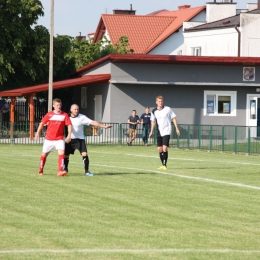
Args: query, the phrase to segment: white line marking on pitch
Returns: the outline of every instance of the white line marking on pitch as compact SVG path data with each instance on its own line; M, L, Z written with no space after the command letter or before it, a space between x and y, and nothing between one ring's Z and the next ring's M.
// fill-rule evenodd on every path
M226 161L222 161L214 160L215 161L209 160L205 160L194 158L185 158L169 157L168 160L172 160L189 161L204 162L208 163L207 162L217 163L232 164L249 165L260 166L260 163L241 162ZM133 154L112 153L95 151L91 151L91 153L107 154L112 155L120 155L131 156L149 158L158 158L158 156L153 156ZM22 157L40 157L37 155L33 155L23 154Z
M226 161L222 162L224 161L218 161L204 160L193 158L181 158L169 157L168 160L170 159L171 160L189 161L203 162L207 162L220 163L218 162L229 164L237 164L248 165L252 165L259 166L260 164L253 163L247 162L238 162ZM125 154L128 156L145 157L158 158L158 155L157 157L155 156L151 156L131 154Z
M226 253L224 254L231 253L242 253L246 254L255 253L259 254L260 250L246 250L224 249L203 249L181 248L177 248L155 249L102 249L96 248L98 249L35 249L13 250L0 250L0 254L19 254L24 253L22 254L33 253L56 253L54 254L60 253L64 254L65 253L76 253L74 252L81 253L131 253L135 254L154 253L209 253Z
M230 164L234 164L249 165L260 166L260 164L258 163L242 162L224 161L225 162L216 160L213 161L211 160L205 160L194 158L185 158L169 157L168 160L173 160L188 161L205 162L222 163ZM128 154L116 153L111 153L95 151L90 151L94 153L100 153L98 154L104 153L102 154L118 155L133 156L137 157L152 158L158 158L158 156L151 156L139 154L132 154L126 153Z
M166 171L158 171L146 169L137 168L125 167L112 166L108 165L92 164L93 165L100 167L104 167L122 169L138 171L150 172L167 175L173 176L181 178L192 179L200 181L216 183L222 184L239 187L247 188L251 189L260 190L260 187L256 186L253 186L239 183L229 182L218 180L206 178L191 176L177 174Z

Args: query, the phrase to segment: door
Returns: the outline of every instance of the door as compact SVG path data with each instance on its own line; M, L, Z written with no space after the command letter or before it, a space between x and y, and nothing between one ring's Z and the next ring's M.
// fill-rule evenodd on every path
M247 125L250 126L250 133L251 137L259 137L260 135L260 120L258 120L260 101L260 94L256 94L252 95L248 95L247 104L247 120Z
M102 95L95 95L95 107L94 116L94 120L100 122L102 121ZM99 135L100 134L98 128L99 127L92 126L93 134L95 136Z
M100 122L102 121L102 95L95 95L95 109L94 120Z

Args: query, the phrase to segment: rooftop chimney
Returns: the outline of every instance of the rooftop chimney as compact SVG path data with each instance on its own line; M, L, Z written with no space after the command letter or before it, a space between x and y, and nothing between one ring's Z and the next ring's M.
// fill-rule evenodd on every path
M183 6L178 6L179 11L180 10L190 8L191 5L181 5ZM260 1L260 0L259 0L259 1Z
M131 15L135 15L136 10L132 10L132 4L130 4L130 10L115 9L113 10L113 14L120 14Z
M219 20L224 19L228 17L235 16L236 14L236 3L233 3L233 0L226 0L216 1L216 0L213 2L207 2L206 5L206 19L207 23L213 22Z
M81 32L79 32L80 35L76 37L78 40L79 41L83 40L81 39L86 39L86 36L81 36Z

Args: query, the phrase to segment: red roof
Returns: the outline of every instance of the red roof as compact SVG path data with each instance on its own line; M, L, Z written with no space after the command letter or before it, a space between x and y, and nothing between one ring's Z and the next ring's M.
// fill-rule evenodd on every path
M129 40L129 48L134 50L135 53L144 53L146 49L148 49L165 30L175 21L175 17L153 16L127 15L108 15L104 14L106 15L102 15L102 20L109 36L111 42L116 43L121 36L127 36Z
M134 15L104 14L102 15L94 36L94 42L100 41L107 30L110 40L114 44L118 41L121 36L127 36L129 40L129 48L133 49L136 54L146 54L148 53L168 37L182 27L183 23L190 20L202 11L206 9L206 6L191 8L185 5L186 6L179 7L180 9L176 11L160 10L147 15Z
M198 14L202 11L206 9L206 6L202 6L193 8L188 8L184 6L183 7L185 8L179 7L180 9L176 11L170 11L160 12L155 16L159 16L176 17L175 21L167 29L162 33L146 51L146 53L148 53L167 38L183 26L183 22L187 22L189 21Z
M162 10L158 10L148 14L146 15L156 15L161 12L166 12L170 10L164 9L160 9Z
M53 83L53 89L57 89L82 85L99 82L108 82L111 78L111 74L104 74L92 75L80 76L85 73L86 73L96 67L107 62L116 63L132 63L155 64L181 64L204 65L212 65L235 66L260 66L260 57L226 57L204 56L164 55L131 54L110 54L94 62L83 67L76 72L70 77L79 77ZM28 87L14 89L0 92L0 97L13 96L23 96L34 93L45 91L47 91L49 84L44 84Z
M73 87L81 85L99 82L108 82L111 76L110 74L101 74L97 75L88 75L78 78L71 79L55 82L53 82L53 90L70 87ZM43 84L32 86L14 89L12 90L1 91L0 94L1 97L23 96L39 92L48 91L49 85L49 83L44 83L46 84Z
M83 75L88 71L106 62L117 63L133 63L156 64L182 64L203 65L212 65L235 66L260 66L260 57L236 57L214 56L199 56L177 55L156 55L148 54L150 55L144 54L110 54L94 62L83 67L78 70L70 77Z

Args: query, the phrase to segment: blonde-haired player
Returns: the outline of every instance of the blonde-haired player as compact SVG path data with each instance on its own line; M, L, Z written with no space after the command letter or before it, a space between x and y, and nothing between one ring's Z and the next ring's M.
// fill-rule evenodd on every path
M156 100L157 107L152 110L151 117L151 130L149 136L149 138L151 138L154 130L155 125L157 124L157 143L159 155L160 158L162 163L162 166L157 169L162 170L167 170L168 149L169 145L170 136L172 129L171 123L172 121L174 125L176 130L177 135L180 135L180 133L175 113L172 111L170 107L166 106L164 106L164 101L162 96L158 96L157 95Z

